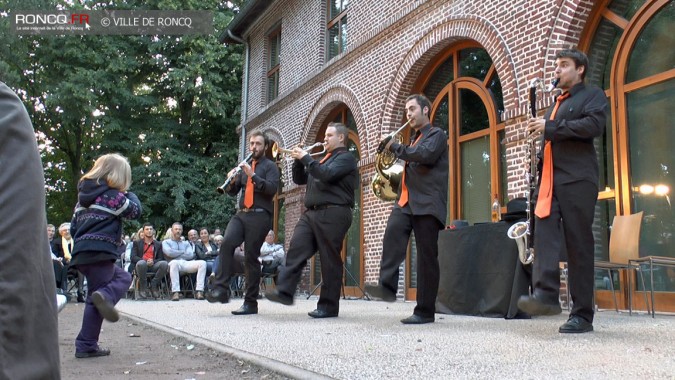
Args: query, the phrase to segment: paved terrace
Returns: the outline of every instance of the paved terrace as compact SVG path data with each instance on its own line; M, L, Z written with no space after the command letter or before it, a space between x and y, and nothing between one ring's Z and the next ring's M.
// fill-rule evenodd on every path
M675 315L658 315L653 319L642 311L639 315L610 311L597 312L593 333L574 335L558 334L557 329L567 318L567 314L528 320L512 320L436 314L436 323L424 325L402 325L399 320L412 314L414 303L398 301L394 303L362 300L341 300L340 317L320 320L308 317L307 312L315 309L316 297L306 300L298 297L294 306L283 306L264 299L259 301L259 315L235 316L230 313L241 305L242 299L235 299L225 305L187 299L178 302L122 300L118 305L119 310L131 318L192 339L198 344L207 345L294 378L303 379L425 379L486 378L515 379L532 378L597 379L675 379Z

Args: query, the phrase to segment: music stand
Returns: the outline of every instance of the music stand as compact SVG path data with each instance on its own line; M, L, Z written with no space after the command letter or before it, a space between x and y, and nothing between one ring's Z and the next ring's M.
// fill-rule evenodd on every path
M356 286L362 293L362 297L359 298L361 298L365 297L367 300L371 300L363 288L361 288L359 281L357 281L348 269L347 270L346 264L343 263L343 269L352 280L353 282L357 284ZM308 295L306 299L309 299L314 293L323 283L323 278L312 290ZM343 299L346 299L344 280L341 286Z

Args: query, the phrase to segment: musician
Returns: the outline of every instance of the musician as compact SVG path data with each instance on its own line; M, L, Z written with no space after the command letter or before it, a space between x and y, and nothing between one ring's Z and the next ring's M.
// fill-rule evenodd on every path
M295 290L307 261L319 250L322 279L322 287L316 309L308 313L309 317L318 318L337 317L339 312L339 300L343 276L343 264L341 253L343 241L352 221L352 209L355 199L355 190L358 186L359 178L356 158L347 150L348 130L342 123L330 123L326 129L324 141L327 153L321 161L316 161L305 150L295 147L290 155L295 159L293 166L293 181L300 185L307 184L305 200L304 204L307 210L300 218L295 228L286 259L286 265L282 266L277 281L276 290L265 294L269 300L292 306Z
M589 63L586 54L574 49L557 52L555 63L555 75L562 93L542 118L530 118L527 127L530 134L543 136L543 167L535 194L538 194L535 212L534 248L537 255L533 265L533 295L519 298L518 307L530 315L553 315L561 313L558 297L560 285L559 264L559 252L563 239L567 249L569 284L573 305L568 321L559 328L559 333L585 333L593 330L594 246L592 227L598 191L598 164L593 140L602 134L606 123L607 101L604 92L599 88L585 84L584 80ZM545 191L549 183L548 178L552 179L551 192ZM549 202L547 193L552 194Z
M4 83L0 81L0 160L2 167L0 174L0 235L0 290L0 334L2 342L0 346L0 379L60 379L60 363L57 310L54 272L51 261L48 237L45 231L47 227L45 207L45 184L42 164L36 141L35 132L25 107L18 96ZM35 235L27 239L12 238L22 231L36 231Z
M274 213L273 200L279 185L280 174L276 164L265 156L265 152L269 146L269 141L266 135L260 131L253 131L249 139L249 149L252 154L252 161L250 165L245 161L240 164L241 171L225 190L229 195L234 196L241 191L239 210L231 219L226 228L223 241L220 247L218 265L212 286L206 297L209 302L228 303L230 296L230 291L229 287L232 268L233 255L235 248L245 241L245 261L246 291L243 305L237 310L231 312L235 315L257 314L258 310L257 303L261 271L259 259L260 248L268 232L272 227L272 217ZM229 172L228 177L236 172L236 168Z
M396 157L406 161L403 178L399 187L397 200L388 220L383 242L383 251L380 266L379 286L366 285L366 289L370 295L388 302L395 302L399 276L399 266L405 258L410 234L414 231L417 250L418 283L417 294L417 303L412 316L401 320L403 324L419 324L435 322L435 303L439 285L438 240L439 231L444 228L447 211L448 173L448 151L447 138L444 132L430 124L429 114L431 107L429 100L423 95L415 94L406 98L406 112L413 132L410 145L399 144L390 136L383 140L378 148L378 153L388 148Z

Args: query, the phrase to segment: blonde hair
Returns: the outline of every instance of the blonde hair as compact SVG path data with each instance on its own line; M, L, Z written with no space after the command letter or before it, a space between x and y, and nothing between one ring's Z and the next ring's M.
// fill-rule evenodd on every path
M117 153L103 155L96 160L92 169L81 177L80 182L86 179L92 179L98 182L102 179L106 181L107 185L111 188L117 189L125 193L129 188L131 184L131 169L127 158Z

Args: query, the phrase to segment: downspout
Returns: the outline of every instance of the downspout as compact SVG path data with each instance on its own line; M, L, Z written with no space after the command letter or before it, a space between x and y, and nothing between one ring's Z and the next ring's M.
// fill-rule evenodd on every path
M241 133L240 146L240 152L239 161L242 161L246 155L246 129L248 102L249 102L248 95L248 89L250 49L250 45L241 38L234 35L229 28L227 31L228 37L245 46L245 57L243 77L242 109Z

